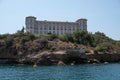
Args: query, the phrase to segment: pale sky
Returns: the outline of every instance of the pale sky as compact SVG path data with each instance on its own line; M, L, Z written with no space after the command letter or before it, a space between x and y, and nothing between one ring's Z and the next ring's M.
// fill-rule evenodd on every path
M88 20L88 31L93 33L99 31L104 33L108 36L116 40L120 40L120 4L120 0L0 0L0 34L9 33L15 33L16 31L21 29L23 25L25 28L25 17L28 16L33 16L37 17L38 20L51 20L56 21L54 20L61 21L68 21L73 22L80 18L87 18Z

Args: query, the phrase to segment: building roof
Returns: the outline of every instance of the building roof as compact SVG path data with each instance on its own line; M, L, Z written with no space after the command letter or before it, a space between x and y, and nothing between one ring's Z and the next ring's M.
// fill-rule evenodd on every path
M39 22L50 22L61 23L75 23L77 22L73 22L63 21L53 21L41 20L36 20Z
M78 19L78 20L74 22L64 21L53 21L41 20L37 20L35 21L42 22L49 22L62 23L76 23L82 20L88 20L85 18L82 18ZM35 18L36 20L36 17L32 16L28 16L25 18Z
M28 16L25 18L37 18L33 16L32 16Z

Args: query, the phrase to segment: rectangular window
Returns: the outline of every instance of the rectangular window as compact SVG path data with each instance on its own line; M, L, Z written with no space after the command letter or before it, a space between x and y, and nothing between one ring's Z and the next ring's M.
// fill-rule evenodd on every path
M73 27L73 32L75 29L75 27Z
M37 34L38 34L38 30L35 30L34 33Z
M55 34L55 31L53 31L53 34Z
M44 34L46 34L46 31L44 31Z
M40 31L40 34L42 34L42 31Z
M55 26L53 26L53 30L55 30Z
M47 29L45 25L44 28L45 31Z
M49 30L51 30L51 26L49 26Z
M32 32L32 30L29 31Z
M57 30L59 30L59 26L57 26Z
M61 26L61 30L63 30L63 26Z
M67 27L65 25L65 30L67 30Z
M40 26L40 30L42 30L42 26Z
M59 34L58 30L57 33L58 34Z

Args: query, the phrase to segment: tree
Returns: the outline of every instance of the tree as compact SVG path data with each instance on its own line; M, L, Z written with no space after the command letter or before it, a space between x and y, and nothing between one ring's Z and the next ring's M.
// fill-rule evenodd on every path
M105 35L104 33L100 32L95 32L97 33L93 34L93 36L95 40L94 41L96 46L104 42L108 42L113 43L115 41Z
M25 29L23 25L23 29L22 27L21 32L25 33L24 32Z
M89 45L93 46L94 40L94 36L93 38L92 34L88 34L88 32L86 31L82 31L80 30L75 32L74 31L73 35L75 43L80 44Z

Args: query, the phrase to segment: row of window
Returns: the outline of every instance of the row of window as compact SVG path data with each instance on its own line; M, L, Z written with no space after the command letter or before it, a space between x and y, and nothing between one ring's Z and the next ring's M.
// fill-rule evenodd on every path
M43 31L33 30L31 29L26 31L33 33L34 34L46 34L50 33L55 34L62 34L69 33L73 33L75 31L66 30L68 31Z
M68 25L77 26L79 24L73 23L63 22L59 23L61 22L38 22L38 25L53 25L51 26L56 25Z
M73 30L71 29L75 30L77 28L75 27L67 27L59 26L57 27L53 26L45 27L47 26L43 27L39 27L40 30L44 30L42 29L46 30L50 29L48 30L64 30L62 29L67 30Z
M77 30L44 30L32 29L26 29L32 33L40 34L38 33L42 34L46 34L50 32L58 34L60 33L61 34L67 33L71 33ZM81 29L80 28L80 30L81 30Z
M72 33L74 32L69 32L71 31L67 32L62 32L64 31L60 32L50 31L49 32L45 31L40 31L39 34L46 34L50 33L55 34L63 34L68 33ZM38 32L37 33L38 35Z
M35 28L31 27L33 28L30 27L30 28L27 27L28 31L30 29L31 30L33 30L37 32L38 31L43 31L44 30L49 31L53 30L60 31L72 31L81 30L85 30L87 28L83 27L79 28L81 27L77 28L76 28L70 29L71 28L66 29L65 27L65 29L61 28L62 29L58 29L52 28L54 29L48 28L50 29L44 28L39 28L41 29Z

